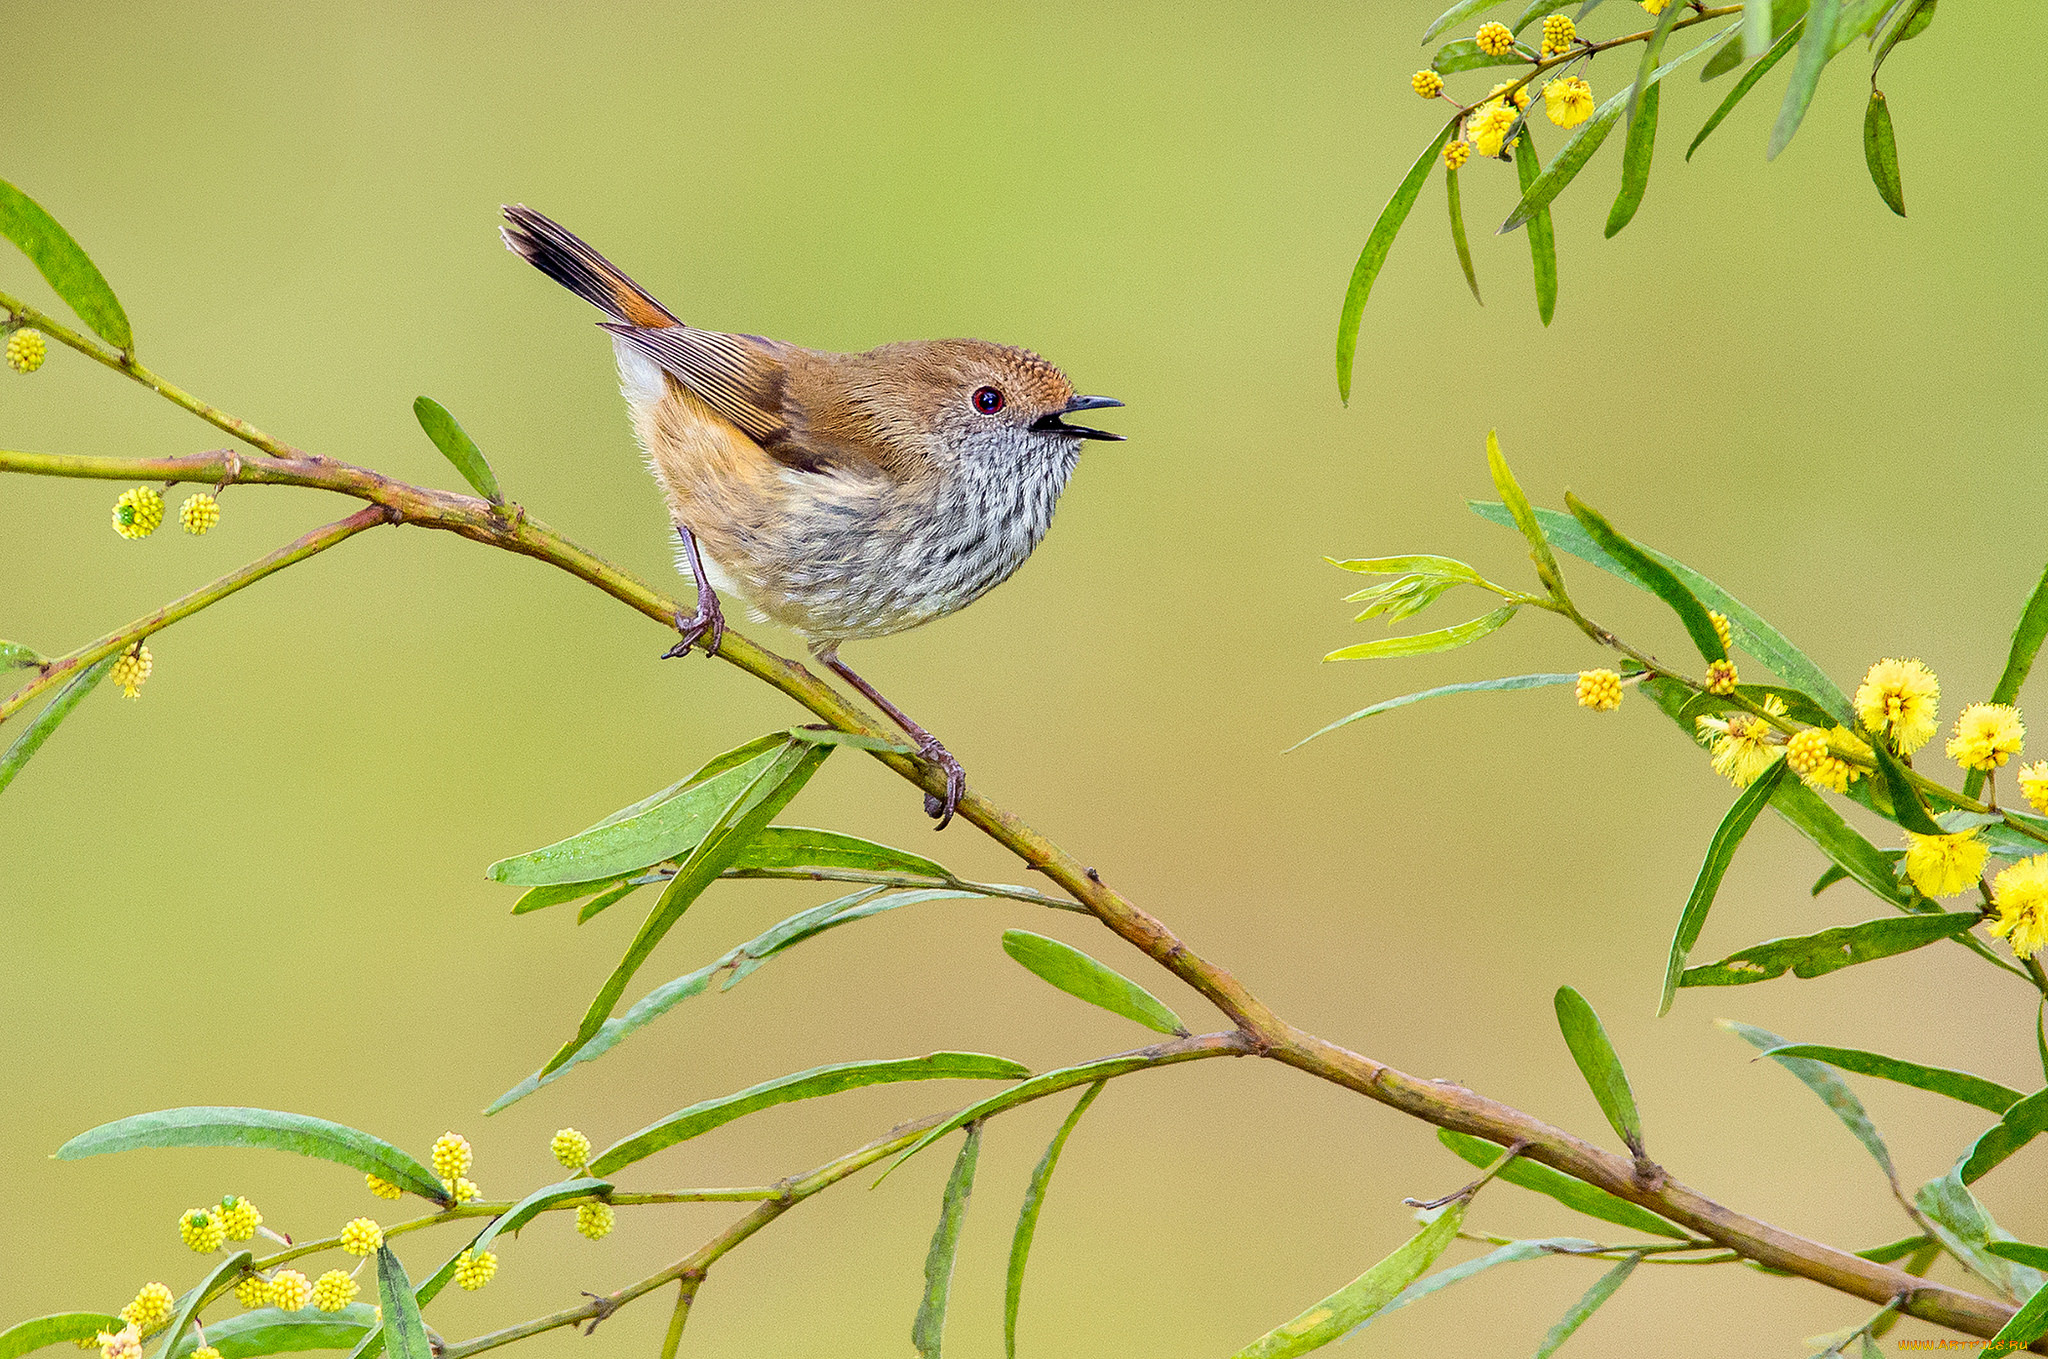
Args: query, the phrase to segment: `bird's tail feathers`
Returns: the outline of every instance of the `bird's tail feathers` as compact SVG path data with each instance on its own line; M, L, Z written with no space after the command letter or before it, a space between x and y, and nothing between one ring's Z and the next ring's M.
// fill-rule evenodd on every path
M503 208L506 224L500 230L508 248L554 280L618 320L639 327L655 329L679 326L683 323L589 245L547 217L520 204Z

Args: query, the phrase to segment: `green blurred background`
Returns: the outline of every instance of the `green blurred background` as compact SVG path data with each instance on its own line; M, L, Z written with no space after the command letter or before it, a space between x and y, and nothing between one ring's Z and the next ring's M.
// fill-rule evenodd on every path
M1332 716L1435 682L1600 663L1589 643L1539 616L1447 657L1322 667L1322 653L1364 637L1324 556L1442 550L1519 581L1518 543L1468 515L1492 425L1539 502L1571 488L1763 610L1848 685L1879 654L1924 655L1954 706L1988 690L2044 548L2037 515L2043 380L2038 145L1989 145L1984 119L2035 73L1996 9L1957 7L1887 66L1912 219L1885 212L1859 163L1863 62L1846 55L1787 154L1762 161L1776 78L1687 166L1678 153L1720 93L1675 77L1648 202L1628 233L1603 243L1612 152L1561 203L1562 304L1548 331L1535 321L1524 243L1487 232L1512 203L1509 170L1483 163L1464 175L1487 307L1464 294L1432 183L1371 300L1351 408L1337 404L1329 355L1340 290L1373 217L1432 126L1405 83L1435 3L1342 6L188 5L159 14L15 8L4 170L84 240L125 300L147 362L304 448L446 486L455 480L409 415L420 392L450 406L533 513L651 579L672 581L664 512L636 460L594 315L499 247L496 206L525 200L585 234L690 321L833 347L969 333L1038 347L1086 389L1121 396L1127 445L1091 447L1046 545L1014 582L965 614L849 656L961 754L978 787L1025 814L1300 1023L1420 1075L1454 1077L1602 1141L1607 1135L1553 1028L1550 992L1569 981L1598 1005L1632 1070L1655 1155L1681 1179L1784 1226L1854 1248L1905 1234L1876 1169L1814 1098L1710 1024L1717 1015L2038 1085L2027 994L1957 949L1680 1001L1650 1019L1669 930L1728 789L1644 701L1597 720L1554 690L1412 708L1282 755ZM998 904L915 908L821 939L487 1123L477 1111L563 1040L640 913L520 918L482 866L585 825L795 711L726 666L656 663L662 632L561 574L424 531L370 534L162 635L144 702L96 694L0 802L0 1079L9 1095L0 1151L0 1319L121 1304L144 1279L194 1280L176 1214L233 1190L299 1236L375 1210L353 1172L265 1154L193 1151L55 1164L65 1137L123 1113L206 1101L306 1110L376 1131L420 1152L445 1127L468 1132L486 1193L516 1195L548 1178L547 1135L571 1122L602 1143L693 1101L816 1063L965 1047L1055 1066L1140 1040L1123 1022L1049 993L999 953L1001 928L1040 928L1122 961L1114 941L1082 920ZM1023 1323L1029 1353L1225 1354L1357 1273L1412 1229L1400 1198L1444 1193L1469 1177L1420 1124L1284 1070L1245 1061L1161 1073L1110 1089L1070 1146L1041 1224ZM692 1320L686 1354L903 1354L947 1158L932 1155L870 1193L858 1179L797 1212L715 1271ZM214 534L126 543L105 528L115 484L0 478L0 635L61 652L348 508L309 493L232 489ZM1572 1344L1580 1355L1782 1353L1868 1309L1813 1285L1748 1272L1646 1269ZM713 1207L634 1211L597 1247L551 1217L510 1246L488 1292L445 1297L431 1319L463 1338L657 1269L733 1216ZM220 437L134 385L60 351L32 381L0 373L0 439L9 447L139 457L213 448ZM904 1086L769 1113L646 1163L637 1185L755 1182L802 1168L961 1094ZM1526 1353L1597 1270L1563 1260L1522 1266L1378 1323L1349 1352L1404 1354L1451 1332L1469 1352ZM1065 1101L993 1125L955 1287L951 1340L961 1356L999 1353L1001 1270L1018 1193ZM1768 821L1736 864L1700 953L1879 914L1848 887L1809 901L1816 854ZM963 825L935 839L910 789L869 762L840 756L793 815L942 855L958 872L1014 880L1018 868ZM822 894L738 883L710 893L643 975L666 980ZM1863 1083L1908 1179L1938 1174L1984 1120L1935 1097ZM2046 1229L2038 1147L1980 1187L2005 1226L2037 1241ZM1581 568L1585 604L1656 647L1684 649L1667 616ZM1515 1234L1585 1230L1545 1199L1489 1193L1473 1223ZM605 1353L652 1353L667 1309L650 1301L606 1324ZM1602 96L1633 68L1628 55L1595 64ZM10 254L4 287L49 296ZM416 1271L453 1246L411 1237ZM588 1352L559 1331L533 1353ZM1140 968L1187 1015L1200 1003Z

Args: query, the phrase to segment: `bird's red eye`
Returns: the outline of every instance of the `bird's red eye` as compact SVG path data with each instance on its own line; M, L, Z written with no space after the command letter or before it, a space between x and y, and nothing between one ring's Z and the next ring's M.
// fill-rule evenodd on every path
M1005 402L1004 394L997 388L990 386L982 386L973 392L972 401L975 410L984 415L994 415L1003 409Z

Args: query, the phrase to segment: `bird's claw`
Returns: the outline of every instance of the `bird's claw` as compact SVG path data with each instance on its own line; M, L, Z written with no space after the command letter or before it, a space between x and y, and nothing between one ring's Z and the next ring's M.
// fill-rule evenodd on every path
M664 660L685 656L700 643L706 657L717 656L725 630L725 622L715 595L707 594L700 600L696 613L686 618L679 614L673 622L679 634L679 641L661 655Z
M937 821L936 830L943 830L953 818L966 789L966 781L963 766L937 740L929 738L919 746L920 757L940 772L945 780L945 796L927 793L924 804L926 814Z

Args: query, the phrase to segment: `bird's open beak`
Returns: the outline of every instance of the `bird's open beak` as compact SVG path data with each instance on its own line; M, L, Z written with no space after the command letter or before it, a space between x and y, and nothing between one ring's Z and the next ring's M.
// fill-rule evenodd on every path
M1088 439L1123 441L1123 435L1065 422L1062 417L1077 412L1098 409L1120 407L1124 405L1120 400L1102 396L1073 396L1066 404L1063 409L1040 418L1031 427L1034 431L1070 435Z

